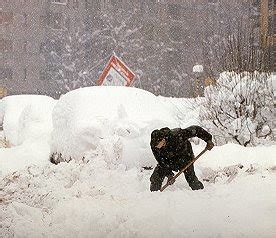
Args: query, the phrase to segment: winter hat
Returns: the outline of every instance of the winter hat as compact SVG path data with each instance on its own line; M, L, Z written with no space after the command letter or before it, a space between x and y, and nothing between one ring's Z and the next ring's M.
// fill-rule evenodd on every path
M164 138L168 137L170 132L170 129L168 127L164 127L166 128L163 128L159 130L158 129L154 130L151 134L151 146L154 147Z

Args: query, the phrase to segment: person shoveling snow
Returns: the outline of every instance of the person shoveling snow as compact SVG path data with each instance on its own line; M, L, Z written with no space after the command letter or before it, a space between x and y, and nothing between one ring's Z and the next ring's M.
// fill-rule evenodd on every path
M185 129L177 128L171 130L167 127L163 128L159 130L154 130L151 134L151 140L150 145L155 158L157 160L158 164L154 170L150 178L151 185L150 186L150 191L156 191L161 190L162 182L166 176L170 185L175 182L174 175L173 171L177 172L182 170L186 165L191 164L188 168L184 170L184 174L187 181L192 190L197 190L205 188L201 182L200 182L195 174L193 163L189 163L195 159L191 144L188 140L193 137L197 137L203 140L207 143L205 150L211 150L214 146L212 139L212 135L202 128L198 126L191 126ZM205 152L204 150L201 154Z

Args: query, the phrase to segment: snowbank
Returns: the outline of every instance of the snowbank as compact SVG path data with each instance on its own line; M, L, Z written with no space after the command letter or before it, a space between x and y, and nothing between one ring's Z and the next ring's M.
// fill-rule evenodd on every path
M17 96L9 96L0 101L0 120L3 124L3 131L0 136L0 140L6 138L8 145L12 148L0 148L0 176L10 172L14 172L32 164L43 164L48 163L50 154L49 143L51 138L52 124L52 110L56 102L55 100L47 96L33 95L19 95Z
M34 165L38 165L40 166L45 164L49 164L50 149L47 141L43 141L37 140L39 141L30 141L21 145L8 148L0 148L0 177L23 169L29 166Z
M269 78L269 80L271 80L273 91L275 96L276 92L276 73L272 73L272 74Z
M183 175L179 177L174 185L169 187L162 193L158 192L150 193L149 188L151 171L142 169L140 165L156 164L149 147L149 134L155 127L170 126L187 126L196 122L197 110L189 108L189 99L169 99L158 97L138 89L104 87L94 88L80 89L69 93L62 97L54 109L54 120L53 147L67 153L84 153L88 159L53 165L48 160L50 151L47 136L39 136L39 132L49 124L49 120L39 118L48 116L48 112L42 113L47 107L25 106L16 122L17 130L21 132L22 144L11 148L0 148L0 236L4 238L15 237L186 237L196 238L201 237L216 237L231 238L246 237L257 238L261 237L270 238L276 237L275 231L276 207L276 161L273 156L276 152L276 146L262 146L246 148L235 144L214 147L212 151L206 152L195 164L196 173L205 186L205 190L191 191ZM204 148L205 143L193 145L196 155ZM115 158L121 163L113 167ZM32 99L39 104L39 96ZM47 135L48 128L42 134ZM18 106L15 102L13 110Z
M83 88L72 91L61 97L53 111L53 142L51 148L52 153L61 154L64 160L71 158L78 160L88 156L95 157L102 155L107 160L112 163L124 163L128 166L142 165L146 166L151 156L151 152L149 148L150 136L152 130L166 126L170 127L174 127L178 125L174 118L159 100L156 96L146 91L137 88L121 87L92 87L88 88ZM55 159L60 160L60 158Z
M26 140L36 140L43 136L49 137L52 129L52 117L51 113L56 101L50 97L38 95L18 95L14 96L10 96L3 98L0 102L0 124L3 124L4 135L11 145L18 145L22 144Z
M257 238L261 237L270 238L275 238L276 200L276 161L271 155L275 154L276 146L249 148L231 144L219 147L207 152L195 165L199 178L204 182L205 190L191 191L183 176L179 177L174 185L161 192L149 193L149 178L152 172L138 168L127 169L123 164L112 168L101 156L86 163L73 161L56 165L32 166L7 176L0 181L3 205L0 210L2 216L0 230L3 237L138 237L218 237L231 238L246 237ZM196 153L204 148L196 146Z

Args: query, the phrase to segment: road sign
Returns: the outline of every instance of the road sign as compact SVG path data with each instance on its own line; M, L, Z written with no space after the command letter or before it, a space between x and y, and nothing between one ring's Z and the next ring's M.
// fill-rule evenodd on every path
M97 82L98 85L109 86L130 86L134 79L135 75L126 65L122 60L117 57L118 56L113 55L110 59L102 74Z

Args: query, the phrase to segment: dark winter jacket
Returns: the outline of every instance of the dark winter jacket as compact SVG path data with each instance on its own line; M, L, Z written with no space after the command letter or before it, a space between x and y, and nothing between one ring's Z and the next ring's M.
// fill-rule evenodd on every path
M193 137L197 137L207 142L207 141L212 140L212 135L202 128L198 126L191 126L185 129L177 128L171 130L167 127L159 130L154 130L151 135L151 148L156 159L159 165L164 168L171 170L177 171L183 168L188 161L193 160L194 156L191 144L188 140ZM166 145L159 149L155 147L164 137L166 141Z

